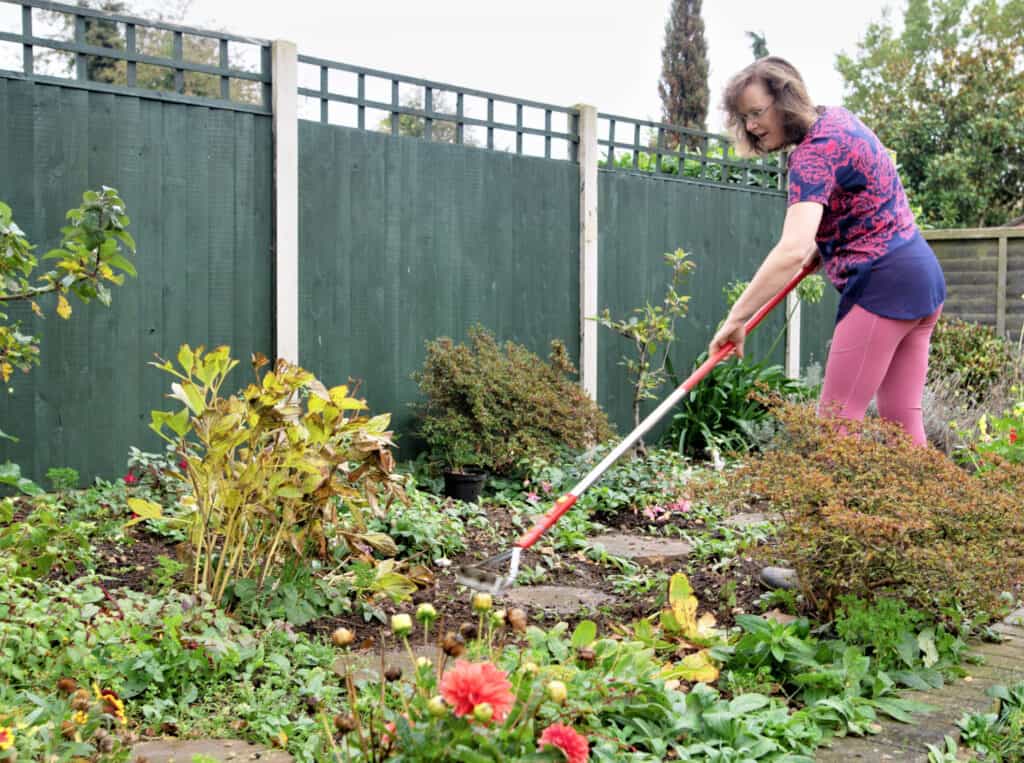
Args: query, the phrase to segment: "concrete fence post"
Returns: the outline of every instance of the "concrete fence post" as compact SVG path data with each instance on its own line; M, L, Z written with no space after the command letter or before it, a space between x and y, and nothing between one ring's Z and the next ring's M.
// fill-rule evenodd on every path
M296 43L278 40L272 43L272 111L274 151L274 191L273 195L275 274L275 356L299 364L299 274L298 253L299 249L298 190L298 55Z
M796 293L792 292L786 297L785 315L790 316L786 328L785 369L786 375L792 379L799 379L801 374L801 303Z
M598 390L598 326L596 322L587 318L598 315L598 131L597 107L588 105L578 105L579 118L578 125L579 139L578 160L580 176L579 181L579 220L580 237L579 241L580 303L580 357L579 364L581 385L592 399L597 400Z

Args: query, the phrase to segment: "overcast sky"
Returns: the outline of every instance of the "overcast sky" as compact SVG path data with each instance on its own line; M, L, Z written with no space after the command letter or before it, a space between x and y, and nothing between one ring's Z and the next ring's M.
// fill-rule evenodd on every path
M133 9L188 7L184 23L197 27L215 27L243 36L294 41L302 53L341 62L561 106L587 102L610 114L660 121L660 105L657 90L669 0L404 0L127 0ZM721 127L720 96L727 77L753 60L747 30L764 33L771 53L790 59L805 75L812 98L822 105L840 104L843 84L833 65L839 51L853 52L870 22L881 18L884 6L892 4L895 18L901 18L906 0L773 0L705 0L703 10L709 51L711 102L707 127L715 131ZM0 2L0 27L21 27L17 6ZM0 56L20 67L20 46L4 44Z
M518 0L509 3L484 0L290 0L286 2L255 2L251 0L192 0L190 23L213 22L225 29L255 37L291 39L303 53L339 61L559 105L590 102L604 112L639 118L661 116L657 87L669 0ZM881 18L884 5L892 5L897 18L901 17L906 0L775 0L771 3L748 0L704 0L703 9L710 62L711 107L708 127L720 127L718 104L726 78L753 60L746 29L765 34L771 53L788 58L803 72L813 99L824 105L840 103L843 84L833 65L838 51L854 51L869 22Z

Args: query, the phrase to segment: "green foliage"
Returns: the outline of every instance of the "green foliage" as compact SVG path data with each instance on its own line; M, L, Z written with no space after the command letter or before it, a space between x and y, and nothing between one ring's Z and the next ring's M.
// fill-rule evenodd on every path
M662 105L663 122L693 129L704 130L707 115L709 94L707 46L704 37L704 23L701 17L701 0L673 0L669 19L666 24L662 55L662 69L658 89Z
M785 428L775 448L750 458L719 491L715 501L757 497L781 512L785 521L772 554L788 560L797 572L810 607L829 620L845 594L870 600L883 595L903 600L909 607L942 613L949 620L993 617L1002 609L999 593L1024 579L1024 523L1016 487L1024 477L1020 466L1005 464L977 476L970 475L937 451L915 447L897 426L880 420L842 423L820 419L811 406L777 402L774 412Z
M1024 464L1024 393L1024 388L1015 388L1018 398L1012 409L1004 411L1002 415L994 415L982 414L977 423L976 430L968 433L970 445L956 452L956 456L961 462L968 463L979 472L993 469L1000 459L1017 464Z
M1024 196L1024 134L1019 128L1024 102L1024 90L1018 85L1024 75L1024 64L1017 52L1024 47L1024 7L1021 3L992 0L910 0L901 26L888 17L870 25L854 56L840 54L836 65L846 84L845 105L860 116L899 157L901 178L913 199L924 208L926 220L942 227L978 227L1001 224L1021 213Z
M457 344L445 337L427 343L427 352L423 368L413 376L426 400L419 406L420 430L434 457L453 467L477 466L501 475L514 474L522 460L551 458L560 448L585 449L612 436L606 415L568 375L576 373L561 342L554 341L548 364L522 346L508 341L502 347L482 325L470 328L468 344Z
M1024 759L1024 682L1011 687L1000 685L991 687L986 693L996 701L993 712L970 714L965 714L958 722L961 744L977 753L985 763L1021 763Z
M63 492L76 489L80 478L78 471L72 468L66 467L52 467L47 470L46 476L56 492Z
M76 574L91 563L92 555L91 538L94 524L66 516L59 505L48 501L41 501L21 520L4 522L0 517L0 550L14 564L10 574L38 578L47 576L56 568L68 574Z
M1010 343L996 334L994 328L955 318L944 318L939 319L933 332L929 359L928 382L934 383L946 376L957 376L959 389L963 391L965 403L970 404L980 401L991 386L1001 379L1013 374L1015 370L1015 360Z
M73 311L66 295L74 294L85 304L95 298L107 307L111 302L111 295L107 282L121 286L125 274L136 276L135 268L126 256L135 253L135 243L126 229L129 223L124 204L116 190L104 186L98 191L85 191L81 206L67 212L68 225L61 229L62 239L58 247L48 252L43 258L57 260L54 269L32 276L38 262L32 253L33 247L13 220L10 208L0 201L0 309L19 301L28 301L37 316L43 317L43 311L37 300L48 294L57 294L56 313L67 320ZM39 362L38 338L22 333L20 321L7 324L7 312L0 313L0 361L0 376L6 384L15 366L26 373Z
M810 392L800 381L789 378L782 367L767 362L733 358L718 364L678 405L663 438L664 444L678 449L680 453L699 458L706 457L714 451L725 452L733 451L746 452L759 447L772 434L770 409L764 402L764 393L772 393L795 399L806 399ZM693 368L699 367L708 358L705 351L695 360Z
M600 325L610 329L632 343L632 355L625 356L620 364L625 367L633 387L632 406L634 427L640 424L640 409L642 401L655 398L655 393L668 377L666 365L671 345L675 339L675 321L687 315L689 296L680 294L678 290L695 266L684 250L678 249L663 256L671 269L671 279L661 304L653 305L648 301L643 307L633 309L633 315L619 320L612 319L610 312L607 308L595 319ZM642 454L644 450L642 437L637 443L637 453Z
M327 556L329 543L340 538L345 548L358 543L392 556L397 549L385 534L367 532L367 513L379 511L382 501L401 497L401 487L393 472L388 415L364 418L365 403L350 396L345 385L328 389L310 373L283 360L240 394L224 398L219 393L228 373L236 364L226 346L207 352L183 345L178 354L179 371L169 360L152 364L176 378L169 396L186 406L177 412L153 411L151 428L173 445L185 463L190 492L181 502L193 508L189 538L194 557L193 586L220 599L237 578L258 578L261 586L279 557ZM252 367L257 375L268 359L256 354ZM335 501L342 501L346 521L340 522Z

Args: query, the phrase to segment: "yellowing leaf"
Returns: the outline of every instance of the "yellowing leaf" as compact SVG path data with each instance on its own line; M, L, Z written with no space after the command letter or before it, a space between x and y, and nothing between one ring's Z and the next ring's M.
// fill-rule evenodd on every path
M706 649L689 655L675 665L668 665L660 674L667 679L675 678L691 682L712 683L719 677L719 670L714 664Z
M72 309L68 301L62 293L58 298L57 312L59 316L65 320L69 318L72 313Z
M31 301L31 306L33 313L39 317L45 317L41 309L35 301Z
M126 499L129 507L135 516L123 525L127 527L147 519L154 519L162 517L162 507L160 504L135 497Z
M13 368L11 364L5 361L0 364L0 375L2 375L4 383L5 382L9 381Z

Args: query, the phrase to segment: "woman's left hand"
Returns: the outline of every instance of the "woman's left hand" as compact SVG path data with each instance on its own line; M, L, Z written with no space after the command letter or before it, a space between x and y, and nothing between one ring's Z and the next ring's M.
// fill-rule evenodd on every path
M746 334L745 327L745 321L728 316L716 333L708 348L709 357L712 356L728 343L732 343L735 347L736 356L742 357L744 352L744 343Z

